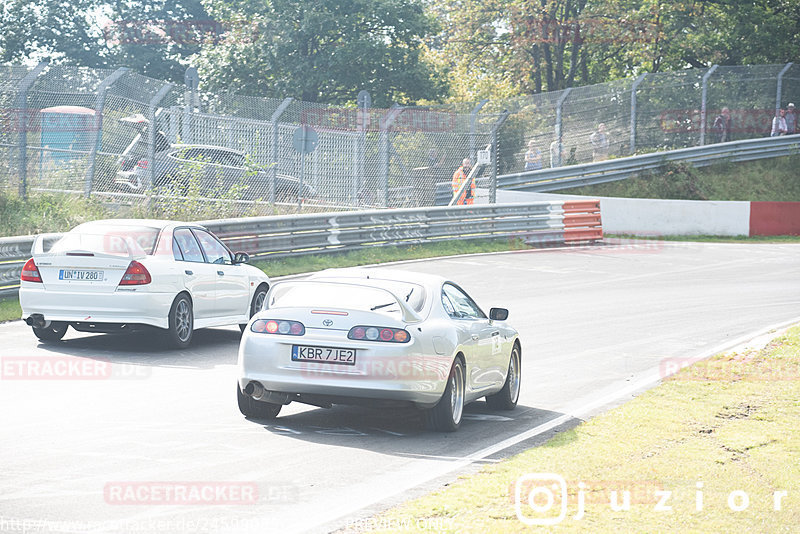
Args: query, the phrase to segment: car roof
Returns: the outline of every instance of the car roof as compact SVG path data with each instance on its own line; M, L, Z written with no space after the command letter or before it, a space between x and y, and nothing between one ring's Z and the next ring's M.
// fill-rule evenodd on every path
M104 219L83 223L75 228L84 229L93 226L145 226L157 228L162 230L182 226L188 226L202 228L202 225L177 221L154 219Z
M357 283L370 286L383 287L385 282L397 282L417 284L429 289L437 289L448 280L441 276L394 269L374 269L357 267L351 268L329 269L316 273L308 279L312 280L326 278L332 279L341 278Z

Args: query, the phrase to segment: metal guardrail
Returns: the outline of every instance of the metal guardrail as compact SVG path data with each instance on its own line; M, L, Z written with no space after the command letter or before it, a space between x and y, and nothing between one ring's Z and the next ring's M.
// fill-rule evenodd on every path
M518 237L535 243L558 243L602 239L597 201L581 202L541 201L527 204L489 204L485 205L343 212L203 221L199 222L216 234L234 251L245 251L255 258L264 259L303 254L321 254L391 245L415 244L448 240L465 240L504 237ZM0 296L10 296L18 292L20 271L30 254L34 236L0 238Z
M705 166L724 161L747 161L796 154L800 152L800 134L794 135L735 141L647 154L592 163L502 175L497 177L498 187L502 189L542 192L603 183L621 180L639 172L656 169L669 162L684 162L691 163L696 167Z

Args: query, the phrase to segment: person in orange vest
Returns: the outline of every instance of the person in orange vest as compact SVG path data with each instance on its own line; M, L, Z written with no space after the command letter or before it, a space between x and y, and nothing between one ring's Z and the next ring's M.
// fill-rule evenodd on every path
M465 158L462 162L462 166L457 169L453 175L452 180L452 194L455 195L459 190L469 175L472 166L470 158ZM469 187L466 189L458 199L455 205L471 205L474 203L475 191L475 182L473 180Z

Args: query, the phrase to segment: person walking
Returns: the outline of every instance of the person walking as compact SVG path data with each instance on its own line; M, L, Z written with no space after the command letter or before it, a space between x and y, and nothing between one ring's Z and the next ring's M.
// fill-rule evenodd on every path
M716 142L719 143L730 141L731 129L732 121L730 111L728 107L723 107L720 114L715 119L712 128L715 134Z
M452 194L455 195L460 189L469 176L472 166L470 158L464 158L462 162L462 166L457 169L453 175L452 180ZM460 195L455 204L458 205L471 205L474 203L475 191L475 183L473 179L470 186L466 188L464 192Z
M541 151L535 146L535 140L530 140L528 144L528 148L524 160L525 162L524 171L539 170L543 168L542 157Z
M787 127L787 135L798 133L797 126L797 114L795 110L795 104L790 102L787 106L787 110L785 116Z
M599 123L598 126L597 131L590 135L589 139L592 146L593 154L593 162L608 160L609 142L606 132L606 128L604 123Z
M785 116L786 112L784 109L780 109L776 114L772 122L771 136L779 136L787 134L787 122Z

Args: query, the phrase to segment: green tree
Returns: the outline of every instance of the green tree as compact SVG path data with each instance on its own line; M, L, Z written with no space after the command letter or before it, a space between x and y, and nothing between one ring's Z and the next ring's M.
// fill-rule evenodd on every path
M423 39L435 31L435 20L425 13L419 0L210 0L209 10L213 17L220 19L243 19L258 25L257 39L227 39L218 45L204 47L196 60L207 89L229 89L245 94L280 97L291 96L307 101L337 103L352 102L360 89L370 91L374 105L386 106L394 101L407 102L424 98L436 100L443 91L430 66L421 57Z

